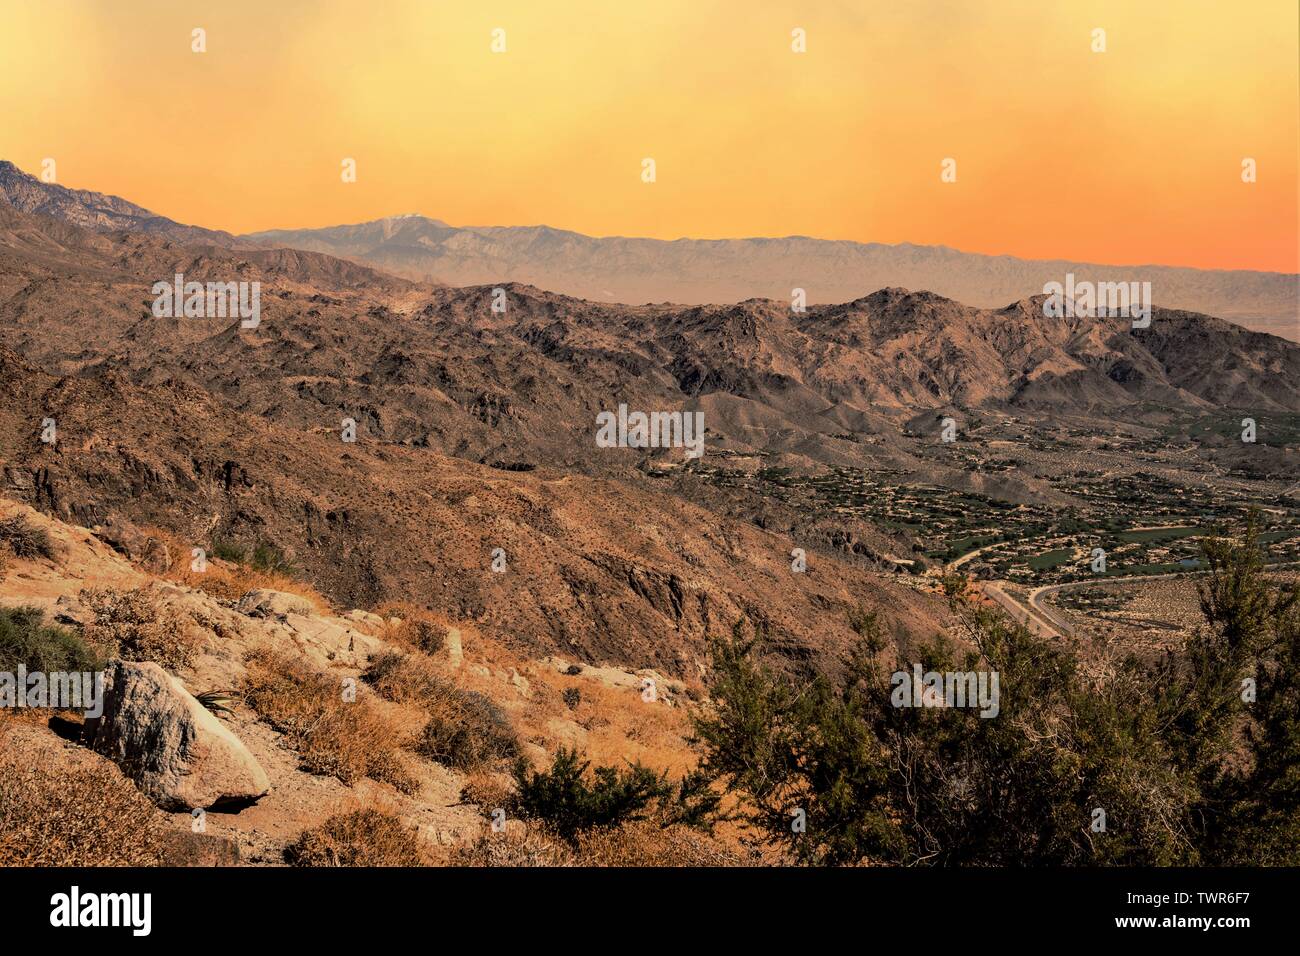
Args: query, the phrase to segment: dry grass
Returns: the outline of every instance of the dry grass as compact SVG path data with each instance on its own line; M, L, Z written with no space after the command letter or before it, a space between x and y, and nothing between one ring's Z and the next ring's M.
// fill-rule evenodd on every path
M162 864L167 830L165 819L113 764L98 758L69 761L59 750L46 753L18 743L14 727L0 723L0 866L141 866Z
M548 834L538 826L525 829L509 828L503 833L485 833L473 842L451 850L442 862L447 866L470 867L550 867L578 865L573 851L563 840Z
M457 627L447 616L403 602L387 602L373 611L385 620L373 635L388 643L418 651L432 656L438 654L445 647L448 628Z
M418 753L445 765L464 770L481 768L499 758L514 757L519 751L518 738L505 714L487 695L459 687L443 675L438 665L425 655L390 653L378 657L364 675L380 695L393 702L414 704L430 716L415 747Z
M551 754L562 744L572 746L572 739L555 735L553 721L574 722L587 732L582 750L596 764L623 764L624 760L636 761L677 778L693 769L697 759L685 740L691 732L689 696L677 706L642 701L639 690L607 686L591 678L562 674L549 667L544 667L500 641L484 636L474 626L449 621L447 625L460 629L465 665L454 671L441 661L431 662L433 674L452 674L456 686L466 691L476 691L495 701L519 701L519 705L510 710L510 720L520 739L537 744ZM511 671L525 676L531 688L525 699L508 682ZM400 605L383 608L400 616ZM567 701L564 696L566 689L578 692Z
M580 865L602 867L669 867L746 866L745 857L736 849L697 830L681 826L662 827L652 820L641 820L624 824L616 828L591 830L579 834L576 855Z
M199 647L190 632L191 622L174 609L161 605L147 588L125 591L105 588L82 590L80 597L93 614L93 621L84 628L83 639L109 657L117 656L130 661L149 661L173 672L190 665Z
M485 832L471 843L452 849L442 862L450 866L481 867L540 867L563 866L606 867L694 867L750 865L750 860L742 852L698 831L679 826L662 827L650 820L629 823L615 828L592 831L581 836L576 847L536 823L526 826L508 826L503 833Z
M298 595L314 609L326 613L332 612L332 603L310 584L294 576L272 570L261 570L245 564L220 560L209 555L205 571L197 572L192 569L192 551L197 545L166 529L155 527L141 528L145 535L165 545L170 559L170 565L162 576L170 580L204 592L216 598L235 601L252 589L267 589Z
M376 709L373 702L359 695L351 702L345 700L340 679L308 669L299 659L270 650L258 650L249 655L243 693L247 702L272 726L285 735L290 745L299 753L303 768L309 772L334 776L350 786L365 776L391 785L403 792L415 792L419 783L404 769L399 752L400 729Z
M334 815L321 824L305 831L286 851L286 859L291 865L309 867L374 867L419 866L428 862L416 831L408 827L394 813L374 808L367 808Z
M4 580L9 566L15 555L7 542L0 542L0 581Z

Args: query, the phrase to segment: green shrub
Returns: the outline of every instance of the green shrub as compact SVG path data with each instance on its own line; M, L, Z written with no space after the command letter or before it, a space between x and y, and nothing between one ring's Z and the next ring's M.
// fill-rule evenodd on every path
M299 569L296 563L275 545L267 542L259 542L254 548L247 563L255 570L293 577L299 573Z
M968 650L938 639L917 655L925 671L996 671L1000 678L1000 712L990 719L967 707L893 707L890 674L912 670L912 662L885 656L876 621L854 613L861 644L840 673L797 683L764 663L762 630L747 639L741 625L713 646L712 710L695 718L703 772L740 798L746 822L769 841L803 862L953 865L1294 865L1300 862L1300 583L1271 581L1265 575L1253 519L1239 540L1213 539L1204 546L1210 573L1200 591L1204 624L1179 652L1156 661L1110 660L1103 676L1080 674L1072 654L983 606L969 603L954 582L948 589L966 632ZM1105 811L1105 831L1091 829L1097 808ZM1246 700L1246 679L1254 680L1255 698Z
M246 566L254 570L294 577L300 572L297 564L272 542L258 541L250 550L246 547L234 541L222 538L214 538L211 547L211 554L218 559Z
M615 827L653 815L661 826L684 825L708 831L717 818L720 796L709 790L705 776L691 773L678 785L637 762L624 769L612 766L598 766L588 774L590 762L580 758L577 750L559 749L549 770L532 772L522 757L515 763L514 774L517 791L513 803L519 816L544 821L555 834L574 843L581 833L595 829Z
M36 607L19 607L15 608L0 608L0 671L14 673L20 663L30 672L81 672L102 670L102 662L78 635L64 628L44 623L44 613Z
M218 559L238 564L245 563L247 556L246 548L235 542L220 538L214 538L211 545L210 552L212 556Z

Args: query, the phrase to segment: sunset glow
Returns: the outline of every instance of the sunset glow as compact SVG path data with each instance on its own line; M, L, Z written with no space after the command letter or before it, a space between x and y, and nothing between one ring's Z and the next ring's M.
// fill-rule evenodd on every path
M0 42L0 156L33 173L52 156L61 184L117 194L179 221L237 232L332 225L415 211L458 225L546 224L591 234L679 238L804 235L864 241L943 244L969 251L1097 262L1297 271L1297 4L1292 0L1161 0L1154 2L1007 0L976 5L946 0L823 3L753 2L740 17L734 4L668 0L648 4L579 0L560 3L319 0L99 3L82 0L2 0ZM357 183L342 183L339 164L347 156L357 160ZM207 30L207 53L190 52L194 27ZM957 159L957 182L940 182L940 163ZM1242 183L1242 160L1257 161L1258 182ZM506 30L506 53L490 50L492 29ZM807 53L791 52L794 28L806 30ZM655 159L656 182L643 183L640 164ZM1105 53L1090 49L1095 28L1106 31Z

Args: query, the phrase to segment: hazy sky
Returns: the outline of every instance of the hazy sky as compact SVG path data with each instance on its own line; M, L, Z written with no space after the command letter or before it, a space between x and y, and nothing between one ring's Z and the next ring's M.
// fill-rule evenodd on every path
M642 235L662 238L805 235L866 241L931 243L1025 257L1296 271L1300 121L1297 0L879 0L780 2L741 0L365 0L0 0L0 155L32 173L53 156L61 184L116 193L175 220L234 231L331 225L415 211L459 225L547 224L597 235ZM1241 182L1242 158L1258 161L1258 183ZM192 28L207 30L207 53L191 53ZM342 158L356 158L358 182L341 182ZM791 30L806 29L807 53L791 52ZM956 159L957 182L940 182L940 163ZM491 52L491 30L505 29L506 53ZM1091 52L1093 28L1106 30L1106 53ZM657 182L641 182L645 157L656 160Z

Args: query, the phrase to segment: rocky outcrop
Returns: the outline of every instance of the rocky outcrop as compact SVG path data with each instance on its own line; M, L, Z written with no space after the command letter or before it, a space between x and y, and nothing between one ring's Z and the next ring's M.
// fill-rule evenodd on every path
M85 733L89 746L114 760L147 796L162 808L171 810L247 804L266 794L270 787L269 778L241 741L176 680L156 664L111 661L105 673L104 705L102 716L87 721Z

